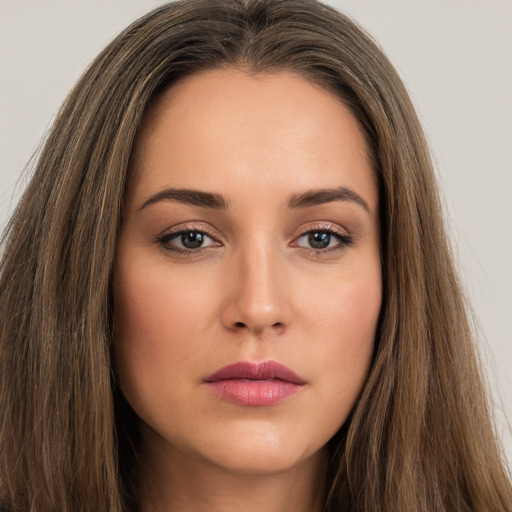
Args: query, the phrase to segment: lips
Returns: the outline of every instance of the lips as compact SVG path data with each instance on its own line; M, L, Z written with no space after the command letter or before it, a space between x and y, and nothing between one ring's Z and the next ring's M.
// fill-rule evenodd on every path
M222 368L204 380L206 386L216 395L222 399L239 405L254 406L265 406L275 404L299 392L307 382L285 366L274 361L256 362L239 362Z

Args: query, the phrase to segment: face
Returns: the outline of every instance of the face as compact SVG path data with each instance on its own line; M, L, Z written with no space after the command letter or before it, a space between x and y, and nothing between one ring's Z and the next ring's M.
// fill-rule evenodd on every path
M186 79L165 92L150 108L137 139L132 162L133 177L128 190L115 267L115 358L121 390L140 419L143 442L148 453L164 454L169 459L211 464L235 472L280 472L314 459L347 418L365 381L370 366L381 299L381 276L378 225L378 194L375 174L368 160L365 140L352 114L335 96L298 76L286 73L252 76L233 70L209 71Z

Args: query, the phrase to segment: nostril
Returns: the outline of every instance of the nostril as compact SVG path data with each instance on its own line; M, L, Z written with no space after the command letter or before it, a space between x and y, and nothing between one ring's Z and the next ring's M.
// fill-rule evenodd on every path
M236 322L235 325L235 327L240 328L244 328L247 326L242 322Z

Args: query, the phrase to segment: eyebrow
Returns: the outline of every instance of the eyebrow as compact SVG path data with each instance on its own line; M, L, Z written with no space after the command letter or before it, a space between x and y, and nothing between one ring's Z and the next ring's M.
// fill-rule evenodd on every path
M173 201L200 207L220 210L224 210L228 209L228 201L221 195L216 193L212 193L191 189L187 189L167 188L153 195L146 200L138 210L141 210L152 204L162 201ZM361 206L368 212L370 212L370 208L365 200L353 190L346 187L337 187L339 188L310 190L303 193L292 195L286 206L291 209L298 209L310 207L334 201L347 201L355 203Z
M346 187L337 187L339 188L327 189L320 189L308 191L292 196L289 201L287 207L293 209L310 207L334 201L347 201L355 203L361 206L368 212L371 212L367 202L358 194L353 190Z
M173 201L205 208L220 210L225 210L229 207L227 201L219 194L200 191L199 190L185 189L168 188L153 195L146 200L138 210L141 210L152 204L162 201Z

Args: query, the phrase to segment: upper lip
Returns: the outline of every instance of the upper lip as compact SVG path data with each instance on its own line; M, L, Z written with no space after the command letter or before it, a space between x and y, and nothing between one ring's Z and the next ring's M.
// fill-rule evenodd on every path
M239 362L225 366L206 378L205 382L209 383L224 380L240 379L263 380L277 379L299 385L305 384L307 382L287 367L280 363L273 361L264 361L260 362Z

